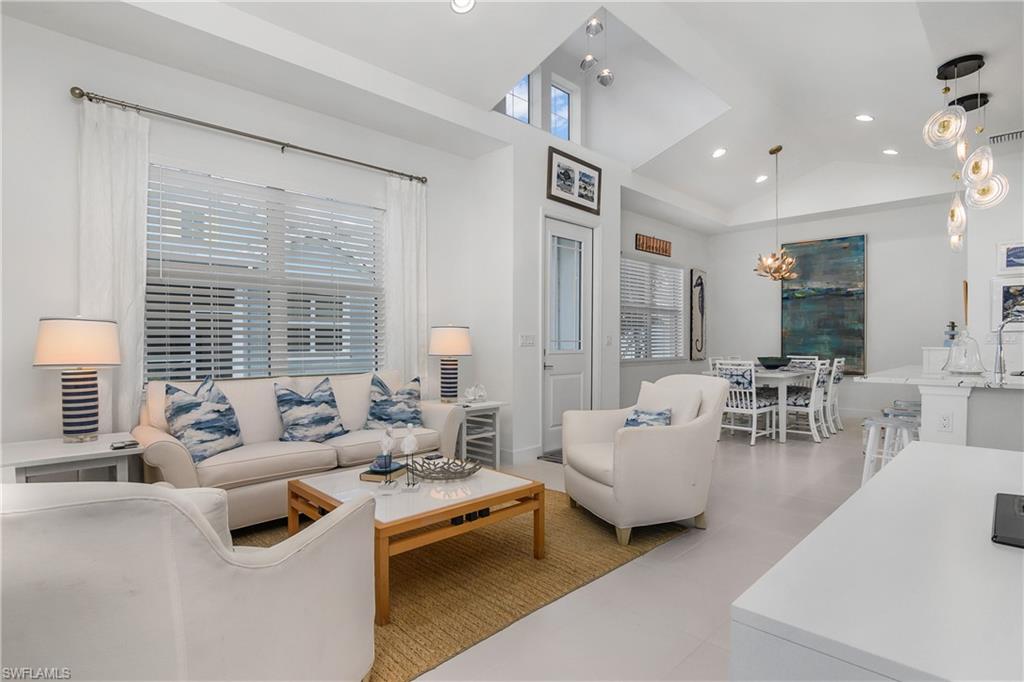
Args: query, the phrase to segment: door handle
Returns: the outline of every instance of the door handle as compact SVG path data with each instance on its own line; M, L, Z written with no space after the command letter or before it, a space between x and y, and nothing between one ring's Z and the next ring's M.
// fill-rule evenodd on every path
M544 363L543 365L543 369L553 369L556 367L555 366L550 364Z

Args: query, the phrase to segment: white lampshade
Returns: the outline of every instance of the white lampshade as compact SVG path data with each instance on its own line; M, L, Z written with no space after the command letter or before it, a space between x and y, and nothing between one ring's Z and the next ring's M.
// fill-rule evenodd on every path
M454 357L459 356L472 356L472 348L469 327L448 325L431 327L428 354L432 356Z
M52 367L90 367L117 366L121 364L118 337L118 327L116 322L108 320L77 318L40 318L38 328L33 366Z

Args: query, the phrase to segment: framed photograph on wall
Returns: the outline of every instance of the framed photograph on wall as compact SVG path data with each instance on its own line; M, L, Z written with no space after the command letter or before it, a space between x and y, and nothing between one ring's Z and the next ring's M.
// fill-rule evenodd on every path
M1000 243L997 248L998 259L997 266L997 273L1001 275L1024 275L1024 242Z
M991 280L991 331L997 331L1001 323L1010 316L1016 308L1024 309L1024 274L1013 277L996 277ZM1019 332L1024 331L1024 323L1015 322L1006 325L1003 331L1012 332Z
M705 295L706 281L706 273L700 269L692 268L690 274L690 361L706 360L706 299Z
M547 198L587 211L600 216L601 190L601 169L578 158L557 150L553 147L549 147L548 159Z

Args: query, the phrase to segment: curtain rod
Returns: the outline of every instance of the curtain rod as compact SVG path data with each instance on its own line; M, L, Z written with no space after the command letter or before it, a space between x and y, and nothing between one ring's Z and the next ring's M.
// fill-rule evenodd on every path
M280 148L281 152L290 149L362 167L426 184L428 179L424 176L419 176L337 155L297 145L287 142L172 113L116 99L84 90L77 85L69 89L71 96L78 100L84 98L94 102L103 102L118 106L124 109L132 109L139 112L163 117L274 145Z

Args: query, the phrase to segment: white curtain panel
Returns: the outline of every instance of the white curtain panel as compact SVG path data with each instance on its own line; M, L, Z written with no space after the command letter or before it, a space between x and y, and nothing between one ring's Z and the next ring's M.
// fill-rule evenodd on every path
M79 314L88 317L115 320L119 325L121 366L111 371L108 394L111 410L104 409L107 399L101 403L101 412L112 415L112 426L115 431L128 431L137 423L143 379L146 211L149 121L134 111L86 101L82 104L79 167L80 212L79 225ZM102 378L109 371L100 371Z
M385 226L385 321L386 365L401 372L403 381L419 375L425 382L427 363L426 218L426 184L397 177L388 177Z

